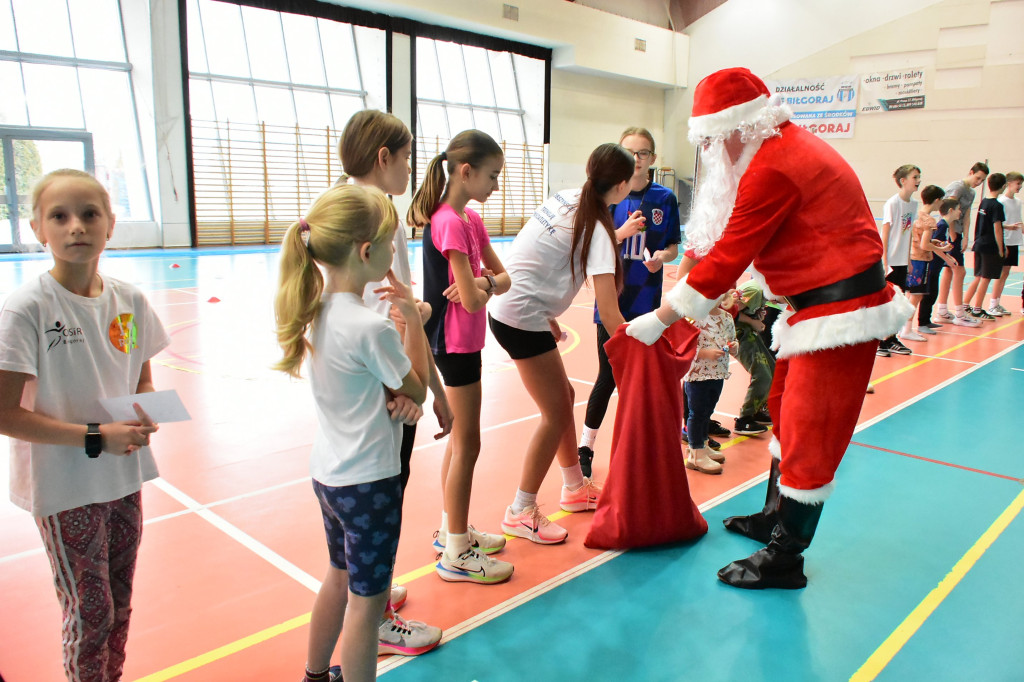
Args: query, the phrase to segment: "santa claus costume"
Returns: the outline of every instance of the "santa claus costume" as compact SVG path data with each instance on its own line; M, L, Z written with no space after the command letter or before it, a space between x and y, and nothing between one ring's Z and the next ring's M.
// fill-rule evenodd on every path
M772 98L764 83L745 68L731 68L709 75L696 86L688 137L701 147L705 172L687 231L688 245L700 259L669 293L661 310L636 319L626 332L646 342L679 316L702 320L751 263L769 298L784 299L790 304L773 329L778 359L768 405L774 428L770 448L773 458L764 510L750 516L726 519L726 528L768 544L765 548L718 571L721 581L742 588L804 588L803 553L812 540L824 503L834 487L833 477L854 432L879 341L896 332L914 311L904 297L885 282L881 262L882 248L875 222L857 176L837 152L814 135L789 121L790 111Z

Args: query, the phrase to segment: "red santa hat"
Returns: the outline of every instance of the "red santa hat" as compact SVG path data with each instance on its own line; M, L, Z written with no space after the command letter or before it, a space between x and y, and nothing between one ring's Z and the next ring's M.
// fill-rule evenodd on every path
M695 88L692 115L689 121L689 136L691 140L699 140L703 138L725 136L745 125L753 125L770 107L774 108L775 103L770 102L771 94L763 81L746 68L737 67L717 71L704 78Z

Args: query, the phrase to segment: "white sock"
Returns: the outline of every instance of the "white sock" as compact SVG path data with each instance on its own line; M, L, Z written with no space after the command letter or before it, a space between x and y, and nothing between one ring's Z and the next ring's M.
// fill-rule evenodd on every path
M448 529L448 516L446 511L442 510L441 517L441 523L439 529L439 535L442 539L446 536Z
M999 304L999 299L992 298L994 299L990 299L990 308L996 308Z
M579 443L579 447L586 447L593 449L597 437L598 429L594 429L584 426L582 432L581 439Z
M536 506L537 493L527 493L521 490L517 490L514 502L511 506L512 512L517 515L521 513L526 509L533 506Z
M560 467L562 477L564 486L571 490L578 490L584 483L584 477L579 462L569 467Z
M948 313L948 309L947 304L940 304L942 303L936 305L937 312L944 315Z
M444 553L449 559L456 559L470 547L470 543L469 532L460 534L450 533L447 534L446 543Z
M901 332L902 335L906 335L912 333L912 323L909 319L905 324Z
M965 316L965 306L961 304L955 306L955 312L956 316L961 318Z

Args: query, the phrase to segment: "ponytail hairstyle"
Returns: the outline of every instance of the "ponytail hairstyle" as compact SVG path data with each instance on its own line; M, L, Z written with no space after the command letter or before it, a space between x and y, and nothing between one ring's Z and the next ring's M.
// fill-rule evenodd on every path
M412 135L404 123L394 115L376 110L362 110L353 115L346 125L338 143L338 153L344 172L335 185L347 184L349 177L363 177L372 173L378 161L378 156L380 148L387 148L391 154L395 154L412 140Z
M459 165L467 163L474 168L479 168L488 159L505 156L501 147L489 134L473 129L461 132L452 139L444 152L435 156L428 164L423 181L414 196L407 217L407 223L422 228L429 222L431 217L448 194L448 184L445 178L445 170L442 166L446 161L446 169L449 178Z
M622 182L630 180L635 170L634 157L625 148L613 143L605 143L596 148L589 157L586 168L587 180L583 186L573 220L573 231L570 252L570 268L574 282L576 278L574 254L579 250L582 280L587 279L586 266L593 234L599 222L615 245L614 221L604 198L606 193ZM616 257L615 273L616 287L620 289L622 282L621 258Z
M305 355L313 350L306 336L320 309L320 300L324 287L324 280L318 264L328 268L344 267L354 250L367 241L375 245L387 244L392 238L397 224L397 213L391 201L379 189L354 185L343 185L330 188L314 201L305 217L294 223L285 232L281 249L279 282L274 304L278 343L283 351L283 358L272 367L298 379Z

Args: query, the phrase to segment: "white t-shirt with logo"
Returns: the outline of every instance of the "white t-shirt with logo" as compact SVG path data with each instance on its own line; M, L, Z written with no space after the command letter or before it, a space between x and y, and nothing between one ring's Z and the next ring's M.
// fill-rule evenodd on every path
M890 198L884 206L882 223L889 223L888 244L886 254L888 266L905 266L909 264L911 229L918 210L918 202L915 200L903 201L898 194Z
M400 469L401 421L392 421L386 407L385 386L394 390L399 389L412 366L393 323L365 306L361 297L350 293L333 293L323 295L321 309L311 334L312 352L308 364L318 426L312 447L310 469L312 477L324 485L335 487L371 482L399 475Z
M550 331L549 321L558 317L568 309L583 283L579 248L573 257L576 263L574 280L569 261L574 217L581 189L556 193L541 205L518 234L504 263L512 282L511 289L503 295L494 297L488 304L488 313L501 323L526 331ZM614 274L619 251L600 222L594 229L587 260L587 276Z
M111 422L99 399L136 394L142 365L171 343L161 323L141 291L129 283L103 276L103 292L96 298L78 296L65 289L47 272L27 283L8 296L0 313L0 369L32 376L25 384L21 403L23 408L67 422L79 424ZM89 504L113 501L140 490L143 482L158 477L156 462L148 445L130 456L103 453L95 460L86 456L83 445L74 447L26 442L11 438L10 497L13 503L40 518Z
M1004 195L999 195L998 200L1002 205L1004 210L1005 224L1010 224L1021 223L1022 219L1022 203L1020 199L1016 197L1010 198ZM1024 246L1024 236L1021 229L1009 230L1003 229L1004 246Z

